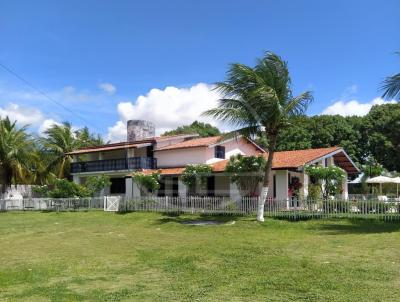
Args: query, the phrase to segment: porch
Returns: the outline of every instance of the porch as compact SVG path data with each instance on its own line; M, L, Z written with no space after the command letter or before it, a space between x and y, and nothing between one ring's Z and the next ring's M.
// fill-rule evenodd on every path
M188 187L183 183L179 175L162 175L159 180L160 184L160 189L156 192L147 195L159 197L176 197L185 198L189 196L216 197L223 197L235 201L241 200L244 197L259 197L262 186L261 182L253 192L247 191L240 191L238 187L235 183L231 182L230 174L224 173L214 173L207 177L206 181L203 185L197 180L195 188L189 191ZM303 171L285 170L273 170L271 174L268 198L272 200L287 201L287 208L297 207L297 200L306 200L308 197L308 192L310 181L309 176ZM125 177L125 183L126 191L125 198L129 200L142 197L138 186L133 182L131 177ZM340 199L344 200L348 200L348 195L347 178L342 183L341 194Z

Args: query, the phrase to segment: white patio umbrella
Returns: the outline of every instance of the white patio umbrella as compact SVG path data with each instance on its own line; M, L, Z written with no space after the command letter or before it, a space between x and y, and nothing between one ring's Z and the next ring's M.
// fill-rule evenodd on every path
M382 184L385 183L394 183L393 178L388 177L384 176L378 176L367 180L366 182L369 183L376 183L380 184L380 194L382 194Z
M399 197L399 191L400 177L394 177L396 178L392 178L393 182L397 184L397 197Z

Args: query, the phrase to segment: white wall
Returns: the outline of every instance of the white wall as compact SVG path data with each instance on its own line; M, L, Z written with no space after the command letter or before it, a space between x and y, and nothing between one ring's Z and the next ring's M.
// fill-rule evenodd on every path
M277 170L276 172L275 170L276 180L276 199L281 201L286 200L288 200L288 171L286 170Z
M206 151L207 147L200 147L196 148L177 149L161 151L155 151L155 156L157 159L157 165L159 168L168 167L182 167L188 164L198 164L206 162Z
M4 185L0 184L0 198L5 198L5 199L9 198L18 197L20 198L25 197L31 197L36 194L31 189L36 186L34 185L11 185L11 187L7 188L5 194L1 194Z
M222 160L222 159L215 158L215 146L210 147L202 147L178 149L159 151L155 151L155 156L157 159L157 164L159 168L168 167L180 167L189 164L199 164L203 163L210 164ZM228 159L233 155L239 154L248 155L254 155L259 154L258 149L244 138L230 140L220 145L225 146L225 158Z
M246 155L255 155L259 154L259 152L257 148L251 143L247 140L243 138L239 138L237 139L233 139L226 142L220 145L225 147L225 159L229 159L231 156L239 154ZM207 164L215 163L216 162L222 160L218 158L213 157L215 156L215 147L209 147L211 148L207 148L206 161Z

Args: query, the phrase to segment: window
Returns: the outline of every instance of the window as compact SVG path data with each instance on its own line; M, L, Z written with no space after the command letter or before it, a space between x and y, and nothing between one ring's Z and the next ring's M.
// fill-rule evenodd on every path
M216 146L215 149L215 158L218 158L225 159L225 147L223 146Z

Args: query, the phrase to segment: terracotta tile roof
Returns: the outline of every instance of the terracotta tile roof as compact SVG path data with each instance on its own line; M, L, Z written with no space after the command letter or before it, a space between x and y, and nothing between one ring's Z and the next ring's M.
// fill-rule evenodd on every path
M175 167L173 168L154 169L145 169L140 172L144 172L143 173L148 175L157 172L161 174L159 175L178 175L182 174L185 167ZM128 176L130 175L132 174L128 174Z
M139 147L144 144L149 143L154 143L160 141L164 141L170 139L181 137L185 138L189 138L198 136L198 134L182 134L180 135L162 136L156 137L152 137L145 139L132 142L122 142L102 145L98 146L88 147L83 148L67 153L68 155L83 154L97 152L105 151L122 149Z
M197 147L206 147L217 143L221 140L221 136L216 136L212 137L208 137L192 139L178 143L156 149L155 151L160 151L178 149L188 148Z
M272 169L280 169L297 168L302 166L306 164L331 153L342 148L338 147L330 147L332 148L309 149L305 150L283 151L278 151L274 153ZM229 159L225 159L227 160L220 161L212 165L213 171L218 172L223 172ZM267 160L268 156L268 153L264 153L263 155Z
M284 151L279 151L274 154L273 163L273 169L293 168L297 168L302 166L312 161L336 151L342 148L338 147L329 147L331 148L308 149L304 150ZM269 154L265 152L264 156L267 160Z
M331 147L329 148L311 149L303 150L285 151L281 151L275 152L273 162L273 169L281 169L298 168L308 163L318 159L324 156L341 149L340 147ZM161 175L178 175L182 173L185 167L177 167L173 168L159 169ZM225 159L212 164L211 165L213 172L221 172L225 171L226 166L228 162L228 159ZM268 159L268 153L263 153L264 157ZM148 170L153 172L156 170Z

